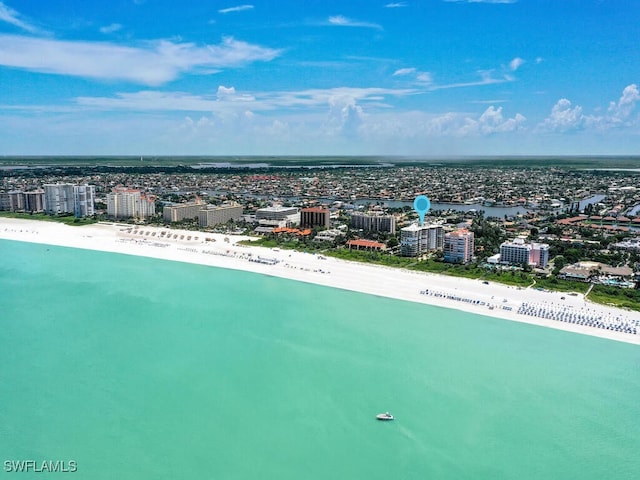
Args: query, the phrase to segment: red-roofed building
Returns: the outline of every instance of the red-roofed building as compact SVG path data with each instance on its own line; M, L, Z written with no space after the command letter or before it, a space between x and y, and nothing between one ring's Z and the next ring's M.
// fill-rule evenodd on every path
M374 250L381 251L387 249L384 243L377 242L372 240L360 239L356 239L354 240L350 240L346 243L349 249L355 248L357 250Z
M313 230L309 229L306 229L302 230L294 228L282 227L278 227L273 229L271 233L278 234L284 234L282 233L289 234L299 236L307 236L311 234Z

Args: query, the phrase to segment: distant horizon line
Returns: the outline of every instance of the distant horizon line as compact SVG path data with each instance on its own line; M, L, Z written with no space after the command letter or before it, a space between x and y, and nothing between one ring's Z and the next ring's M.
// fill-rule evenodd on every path
M363 154L285 154L281 155L275 154L248 154L244 155L240 154L151 154L145 155L131 154L5 154L0 154L0 159L23 159L46 158L119 158L137 159L172 158L261 158L269 159L278 158L345 158L406 159L444 160L451 159L490 159L495 158L504 159L513 158L517 159L528 158L592 158L596 159L605 158L640 158L640 154L516 154L512 155L506 154L486 155L425 155Z

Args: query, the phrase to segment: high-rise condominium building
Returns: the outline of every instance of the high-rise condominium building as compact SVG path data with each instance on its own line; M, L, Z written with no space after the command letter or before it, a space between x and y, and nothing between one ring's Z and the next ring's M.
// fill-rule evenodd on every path
M474 249L474 233L469 231L466 229L460 229L446 234L444 235L444 261L452 263L467 263L472 260Z
M74 215L78 217L94 216L95 212L95 186L91 185L76 185L73 187L74 205Z
M107 194L107 211L108 215L117 218L146 218L155 215L155 196L151 195L149 196L143 195L141 191L136 189L130 189L122 187L117 187L111 193Z
M44 196L44 190L34 190L36 191L24 192L24 207L25 211L32 212L40 212L44 211L44 203L45 205Z
M95 194L95 187L91 185L53 184L44 184L44 209L47 214L53 214L72 213L77 217L92 216L95 212L94 208Z
M20 191L11 191L4 193L0 193L0 210L9 211L20 211L25 210L25 201L24 192Z
M401 238L400 243L402 255L413 257L421 255L429 251L442 249L444 244L444 233L443 226L439 224L429 224L419 225L415 223L401 229Z
M74 199L73 184L46 184L42 187L44 188L44 203L45 213L49 214L74 213Z
M391 215L373 214L368 214L360 212L354 212L351 217L351 226L356 229L361 229L365 231L387 232L395 234L396 228L396 221L395 217Z

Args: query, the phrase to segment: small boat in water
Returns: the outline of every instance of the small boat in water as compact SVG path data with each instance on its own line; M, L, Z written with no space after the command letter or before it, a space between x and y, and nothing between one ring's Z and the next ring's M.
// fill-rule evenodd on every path
M384 412L386 413L382 413L375 416L377 420L386 421L394 420L394 417L388 412Z

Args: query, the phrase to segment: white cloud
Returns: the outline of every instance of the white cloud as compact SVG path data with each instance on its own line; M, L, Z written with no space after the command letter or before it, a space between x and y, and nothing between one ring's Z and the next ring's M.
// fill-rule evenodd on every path
M217 97L218 99L222 99L231 97L235 96L236 92L235 87L230 87L228 88L223 86L219 86L218 89L217 93Z
M2 2L0 2L0 20L13 25L23 30L27 31L31 33L38 33L40 29L21 19L21 15L16 11Z
M415 80L415 82L423 87L427 85L431 85L433 82L433 75L429 72L418 71L417 69L412 67L413 68L402 68L395 71L392 76L407 76L411 75Z
M433 80L432 75L428 72L421 72L417 75L416 79L421 83L427 84L431 84Z
M141 91L133 93L119 93L114 97L77 97L74 102L81 107L103 110L160 111L213 111L246 109L248 101L252 111L277 111L288 110L319 111L338 99L348 99L368 105L376 105L387 96L399 97L414 94L416 90L406 89L359 88L349 88L315 89L296 91L238 93L235 88L220 85L213 95L194 95L182 92Z
M640 93L636 84L631 84L625 87L619 100L610 102L606 114L598 116L594 115L585 115L581 106L572 107L571 102L564 98L559 100L553 107L550 115L539 125L539 129L544 131L565 132L582 129L601 131L617 128L629 127L638 123L638 117L634 118L632 115L636 105L640 100Z
M640 100L640 93L636 84L631 84L626 87L617 103L611 101L608 109L609 117L615 123L626 121L631 115L635 108L635 104Z
M522 115L518 113L512 118L505 119L502 114L502 107L495 108L494 106L490 106L476 119L469 117L464 118L464 124L452 133L460 136L475 135L490 135L500 133L512 132L522 128L526 118Z
M241 5L239 6L231 7L223 9L218 10L218 13L225 14L235 12L239 12L244 11L251 10L255 7L252 5Z
M416 72L416 68L403 68L396 70L393 74L393 76L403 76L411 74Z
M363 122L363 113L362 109L356 102L354 97L347 95L335 95L328 98L329 111L327 123L324 125L326 132L330 135L340 135L348 137L353 137L358 134L358 130Z
M278 108L291 109L305 109L323 107L333 99L338 98L352 98L358 102L364 102L368 104L379 101L381 97L391 96L398 97L402 97L415 94L417 90L411 89L364 88L338 87L327 89L312 89L297 91L267 92L260 94L256 93L255 96L258 102L266 109L274 109Z
M330 25L347 27L357 27L370 28L382 30L382 27L378 24L350 19L342 15L337 15L335 16L331 16L328 18L328 22Z
M113 23L107 26L104 26L99 29L101 33L106 34L113 33L122 29L122 25L118 23Z
M469 103L476 104L489 104L493 105L496 104L505 103L508 101L504 99L493 99L489 100L474 100Z
M183 73L215 70L221 68L238 66L255 61L269 61L278 56L281 51L236 40L230 37L224 38L222 44L198 46L192 43L177 43L165 40L150 41L140 46L131 47L112 43L79 41L65 41L10 35L0 35L0 65L45 73L104 79L115 79L150 85L159 85L173 80Z
M525 63L523 59L519 57L514 57L509 64L509 66L512 71L516 71L519 67Z
M555 132L566 132L580 129L584 127L585 118L582 112L582 106L577 106L573 107L570 101L566 98L562 98L552 107L551 114L545 119L541 125L542 129Z
M390 3L385 5L385 8L398 8L407 7L407 3L405 2L397 2L393 3Z
M456 88L462 88L495 84L510 82L514 81L514 78L508 75L505 75L501 78L496 78L493 76L494 70L480 70L476 72L480 76L480 80L469 82L464 82L447 84L437 85L431 85L428 90L436 90Z
M480 117L478 121L478 125L480 133L487 134L507 132L513 131L521 127L526 120L524 116L518 113L512 118L504 119L502 113L502 107L495 108L494 106L490 106Z
M237 94L235 87L229 87L219 86L217 92L216 97L218 101L231 102L254 102L256 98L252 95L248 94Z
M524 131L526 118L518 112L513 118L504 118L501 108L491 106L478 116L469 113L455 112L449 112L441 114L431 114L420 111L398 112L386 114L367 115L363 116L363 124L358 129L366 139L371 142L385 141L400 144L413 144L425 142L429 147L435 139L470 139L495 136L506 136L510 133Z

